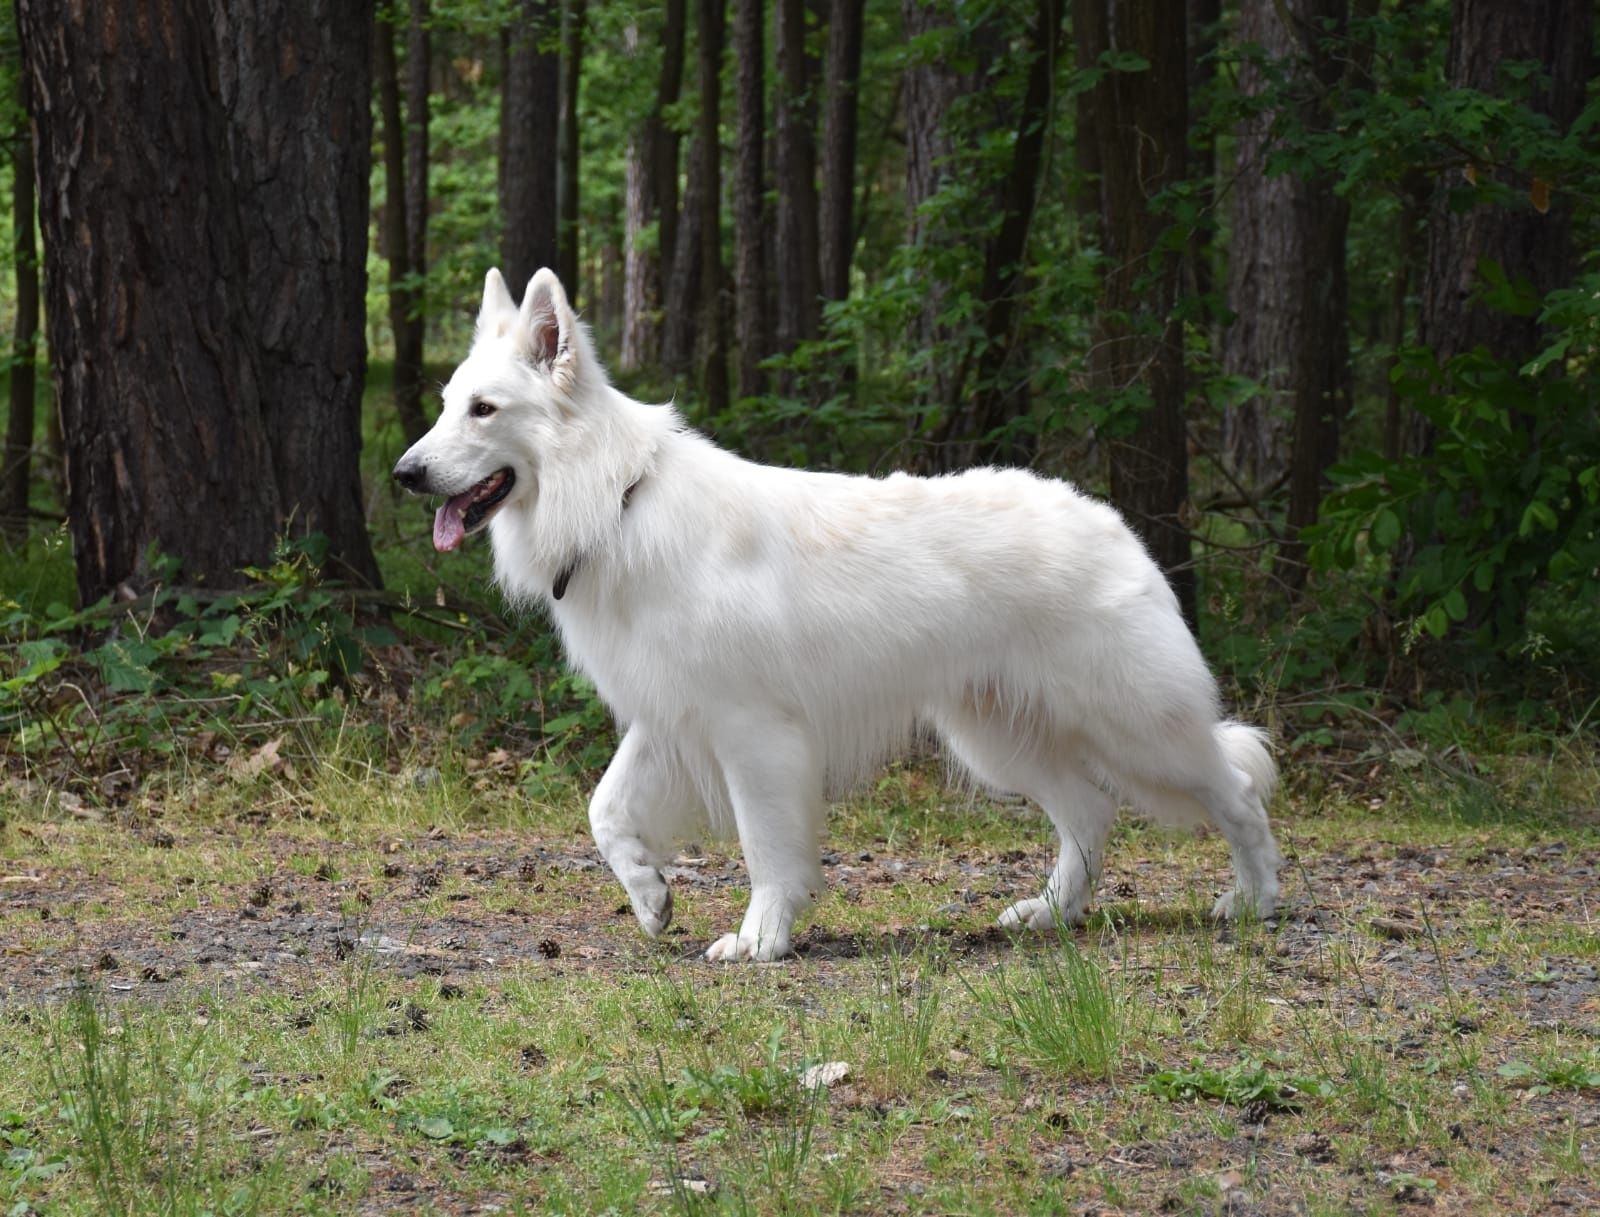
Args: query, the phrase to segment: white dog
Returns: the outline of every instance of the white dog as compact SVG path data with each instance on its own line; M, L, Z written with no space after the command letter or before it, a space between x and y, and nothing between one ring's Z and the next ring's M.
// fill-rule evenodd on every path
M673 900L661 870L679 842L706 827L737 830L753 888L743 925L710 945L709 960L773 959L789 952L794 918L818 896L824 804L929 725L980 782L1036 800L1057 828L1062 850L1042 893L1009 906L1001 925L1039 929L1083 918L1120 798L1167 825L1215 824L1230 844L1237 883L1215 903L1215 916L1274 910L1280 858L1265 815L1277 773L1258 729L1220 719L1216 686L1161 572L1115 510L1063 484L1019 470L984 468L942 478L845 476L752 465L686 428L672 407L639 404L611 386L554 273L538 271L518 308L497 271L489 271L472 349L445 388L439 422L400 459L394 474L407 489L448 498L435 517L434 544L443 552L487 526L499 584L513 601L547 606L573 663L591 678L626 733L590 804L593 836L650 936L668 926Z

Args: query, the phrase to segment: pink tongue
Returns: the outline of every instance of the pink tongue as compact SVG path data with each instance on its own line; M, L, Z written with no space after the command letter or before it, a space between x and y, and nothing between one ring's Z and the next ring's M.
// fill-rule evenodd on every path
M433 528L433 541L437 552L447 552L453 550L464 540L466 533L463 514L473 497L473 491L468 491L449 500L437 510Z

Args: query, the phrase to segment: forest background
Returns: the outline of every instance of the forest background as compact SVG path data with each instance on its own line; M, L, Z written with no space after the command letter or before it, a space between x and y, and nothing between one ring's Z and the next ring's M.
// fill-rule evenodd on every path
M1246 0L923 3L673 0L661 5L560 3L254 4L218 17L199 3L157 4L167 23L119 19L132 5L57 20L23 0L2 61L10 100L4 191L15 217L0 313L14 335L4 486L9 598L0 705L17 754L63 756L86 779L85 733L140 749L256 732L260 714L344 718L375 689L437 700L467 732L511 733L567 768L604 719L584 683L563 675L541 621L499 622L481 556L434 569L423 512L389 486L384 472L438 406L434 387L465 349L483 269L498 264L519 285L541 264L557 267L626 390L677 406L720 442L759 460L870 473L1021 463L1111 497L1160 559L1235 701L1268 705L1293 744L1326 747L1377 729L1454 745L1520 727L1546 732L1586 723L1600 664L1600 444L1593 369L1600 334L1593 6L1573 0Z

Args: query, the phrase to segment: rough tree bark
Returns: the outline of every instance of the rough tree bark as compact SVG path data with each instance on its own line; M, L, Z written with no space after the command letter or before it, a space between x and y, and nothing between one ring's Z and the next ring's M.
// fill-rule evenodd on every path
M1300 530L1314 523L1326 486L1326 471L1337 458L1341 423L1349 407L1351 388L1348 335L1348 295L1345 249L1350 210L1331 173L1266 174L1265 163L1271 148L1273 115L1265 114L1244 125L1237 140L1240 161L1233 194L1234 244L1230 261L1229 303L1236 318L1225 335L1224 371L1260 382L1268 391L1231 411L1224 424L1229 457L1246 480L1260 484L1288 475L1287 537L1277 556L1280 575L1291 588L1302 584L1305 572ZM1241 12L1241 37L1258 42L1287 72L1299 126L1310 133L1331 129L1327 98L1353 60L1347 41L1348 0L1248 0ZM1249 90L1262 88L1261 70L1248 64L1241 83ZM1283 444L1285 414L1288 421L1288 445Z
M375 584L380 580L365 525L359 471L361 405L366 372L365 299L371 133L371 3L357 0L232 0L211 6L219 59L217 77L227 118L238 204L241 210L256 341L260 348L261 404L284 518L279 526L293 535L326 534L329 561L356 582Z
M685 226L698 219L702 262L701 293L703 304L702 334L703 348L702 388L708 412L715 418L726 411L729 403L720 226L721 173L720 168L720 76L725 37L725 0L698 0L700 115L698 135L703 191L699 216L685 215Z
M734 278L735 327L738 352L735 392L738 398L756 397L766 390L766 377L759 364L771 352L767 305L768 289L765 260L765 183L763 167L765 137L764 0L735 0L733 44L736 65L735 102L737 121L733 191L735 233Z
M776 191L775 242L776 317L776 346L780 353L792 352L799 343L815 338L819 331L818 217L816 183L815 106L810 97L805 39L806 0L776 0L774 13L777 72L774 108L774 179ZM786 392L792 389L792 375L781 376Z
M557 272L570 299L576 308L579 295L579 260L580 238L578 209L579 204L580 138L578 111L586 13L585 0L563 0L561 19L560 113L559 118L557 172L558 200L558 253Z
M36 416L35 407L37 340L39 317L39 281L35 236L35 191L33 147L28 117L30 106L29 74L24 69L17 72L18 129L12 133L13 162L13 256L16 296L16 308L9 375L9 409L4 458L3 504L0 508L16 533L25 534L27 528L32 452Z
M687 372L692 364L699 318L703 264L701 253L702 226L699 219L704 209L704 160L700 148L700 140L698 135L691 140L687 159L688 165L682 201L683 222L677 225L672 258L664 289L664 310L660 340L660 360L665 369L675 374Z
M825 301L845 300L849 292L849 275L855 241L854 199L859 107L858 98L864 23L864 0L832 0L829 19L825 85L825 126L820 168L819 229L820 292Z
M663 267L670 267L675 246L677 191L678 136L663 122L664 109L676 103L681 87L684 54L685 0L667 0L661 37L662 61L654 104L630 142L626 171L626 228L624 306L620 366L631 371L656 360L660 337L663 297ZM624 33L629 54L636 54L640 35L637 23L630 24ZM656 224L655 240L648 239L647 230Z
M1100 156L1100 226L1107 269L1090 365L1091 382L1102 392L1119 395L1137 386L1145 397L1130 428L1108 436L1111 499L1143 538L1170 581L1187 620L1194 626L1196 607L1190 536L1184 515L1188 502L1187 442L1184 421L1184 374L1181 327L1175 309L1181 274L1181 258L1176 252L1157 250L1166 219L1152 210L1149 200L1186 172L1185 23L1164 18L1154 6L1133 0L1099 0L1104 8L1089 29L1104 32L1106 44L1089 48L1094 63L1104 49L1134 52L1150 64L1146 72L1111 72L1095 87L1095 124Z
M1235 133L1235 172L1230 192L1233 239L1229 250L1227 300L1234 317L1223 333L1222 360L1225 373L1257 381L1261 392L1225 411L1222 440L1225 458L1246 485L1262 487L1277 483L1287 468L1287 432L1290 413L1290 355L1304 326L1286 299L1300 272L1296 206L1307 191L1295 174L1268 175L1264 170L1272 139L1273 114L1265 111L1242 121ZM1236 37L1242 43L1256 43L1270 61L1285 62L1294 54L1294 39L1275 9L1274 0L1242 0ZM1268 83L1259 63L1245 62L1239 69L1239 89L1245 96L1258 96Z
M560 56L553 48L556 37L554 0L520 0L519 20L503 34L504 61L499 184L503 223L502 248L503 272L513 294L519 298L537 269L558 264L557 207L558 120Z
M226 586L240 581L240 567L267 559L285 522L329 534L333 558L358 575L373 568L360 513L358 455L369 113L371 5L342 0L317 5L263 2L226 10L195 0L68 6L21 0L17 6L26 69L33 89L51 357L68 453L68 512L81 593L86 601L144 579L151 545L183 560L185 578Z
M1484 258L1498 262L1512 283L1525 277L1540 296L1568 282L1572 273L1571 198L1557 186L1543 215L1529 201L1531 182L1506 179L1523 201L1515 207L1480 204L1461 211L1451 206L1451 182L1441 182L1432 202L1421 304L1421 338L1441 362L1481 345L1498 358L1526 359L1536 351L1540 326L1536 316L1517 317L1487 307L1473 300L1481 281L1477 267ZM1581 108L1589 73L1594 7L1585 0L1456 0L1446 64L1451 85L1501 96L1506 88L1500 71L1508 61L1538 61L1548 76L1548 84L1532 98L1533 109L1550 117L1558 131L1567 131Z

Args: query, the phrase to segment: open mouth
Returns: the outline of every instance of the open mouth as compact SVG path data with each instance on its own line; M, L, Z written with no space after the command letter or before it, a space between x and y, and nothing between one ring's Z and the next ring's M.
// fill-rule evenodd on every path
M432 536L437 551L446 552L458 547L466 536L481 529L489 517L510 492L515 482L514 472L509 467L501 469L464 492L452 497L437 510Z

